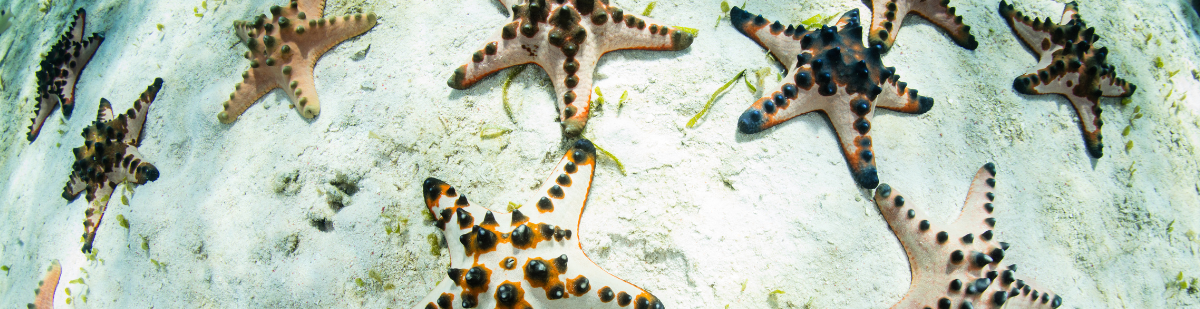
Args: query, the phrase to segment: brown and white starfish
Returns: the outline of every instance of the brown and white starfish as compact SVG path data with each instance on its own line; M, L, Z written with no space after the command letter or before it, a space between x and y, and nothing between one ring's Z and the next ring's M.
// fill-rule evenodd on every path
M239 21L234 24L238 37L250 49L244 55L250 62L250 69L242 74L243 82L237 84L229 100L223 103L224 110L217 115L221 123L231 123L265 94L274 89L282 88L302 116L306 118L316 117L320 112L320 105L315 88L313 68L315 64L326 51L343 41L359 35L372 28L378 22L375 13L349 15L325 19L322 15L326 0L291 0L287 7L273 6L270 10L272 16L259 15L254 21Z
M857 9L845 13L834 27L823 26L819 29L806 29L802 26L785 26L735 7L730 12L732 25L767 50L789 71L777 91L768 92L741 115L738 121L738 130L745 134L757 133L800 115L815 111L823 113L828 117L841 144L843 152L857 184L868 189L878 186L878 178L870 134L871 122L876 107L912 114L922 114L929 110L935 102L931 98L919 96L917 90L908 88L891 67L883 67L878 47L867 47L862 44L862 30Z
M974 177L960 216L947 226L928 220L896 190L886 184L881 184L875 192L875 203L908 255L912 278L909 293L894 308L1059 308L1063 298L1045 291L1039 291L1024 281L1015 279L1016 266L999 267L1009 244L994 239L995 218L991 216L994 210L995 164L989 163L981 168Z
M1100 97L1129 97L1136 91L1136 86L1116 77L1115 68L1105 62L1109 53L1107 47L1095 48L1095 44L1101 38L1080 18L1076 2L1066 3L1061 24L1055 24L1048 19L1032 19L1015 10L1013 6L1002 0L999 6L999 12L1022 42L1039 57L1038 69L1034 72L1020 76L1014 80L1013 86L1018 92L1031 95L1040 94L1061 94L1070 101L1077 113L1088 153L1095 158L1103 157L1103 147L1101 129L1103 122L1100 118L1101 110L1099 103Z
M690 46L694 39L693 35L649 18L629 13L610 5L607 0L498 0L511 10L512 21L506 24L472 55L472 61L456 69L447 84L454 89L466 89L488 75L508 67L534 62L546 71L553 83L558 101L557 107L563 131L567 137L580 134L588 119L594 70L598 59L607 52L628 49L651 50L681 50Z
M65 33L58 40L44 56L36 73L38 81L37 87L38 101L36 115L33 119L27 139L31 142L37 138L42 127L55 108L61 104L64 117L70 118L74 107L75 97L75 87L82 71L91 59L103 41L103 36L99 34L93 34L89 37L85 37L86 19L86 11L81 8L76 11L71 28Z
M58 260L53 260L47 270L45 277L39 283L39 288L35 290L35 302L28 304L28 308L33 309L54 309L53 303L56 291L61 275L61 266Z
M157 77L154 81L126 113L114 114L110 103L105 99L101 99L97 120L83 131L84 146L73 149L76 160L73 164L70 179L66 184L62 196L69 201L75 200L85 189L89 207L86 212L83 252L90 252L95 235L114 189L119 184L127 182L140 185L158 178L160 173L155 166L145 161L137 149L143 137L143 129L148 111L162 86L163 80Z
M537 201L510 213L494 212L469 202L463 194L438 179L430 178L424 181L424 196L428 209L434 216L447 241L451 263L446 279L414 307L430 309L475 308L585 308L627 307L632 304L638 309L663 309L662 302L648 292L610 274L592 262L581 249L579 227L580 218L588 197L596 163L596 149L590 141L582 139L577 141L560 162L539 190L545 194Z
M872 46L879 46L882 51L890 50L896 39L903 21L909 13L915 13L923 17L944 30L956 44L969 50L974 50L979 46L974 36L970 34L970 26L962 24L962 17L955 14L955 8L949 6L949 0L869 0L873 13L868 42Z

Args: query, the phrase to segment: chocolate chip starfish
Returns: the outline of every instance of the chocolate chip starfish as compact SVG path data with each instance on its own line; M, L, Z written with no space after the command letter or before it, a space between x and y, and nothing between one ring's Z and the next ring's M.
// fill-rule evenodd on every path
M640 309L663 309L662 303L650 293L608 273L590 260L582 250L577 234L581 214L588 198L596 161L595 147L590 141L583 139L576 142L541 188L545 194L536 202L510 213L493 212L469 202L465 196L438 179L430 178L424 182L424 196L428 209L437 218L437 226L444 231L451 259L448 280L444 280L414 308L440 309L459 308L580 308L625 307L631 304Z
M1089 28L1079 15L1076 1L1066 4L1062 19L1065 23L1055 24L1048 19L1032 19L1015 10L1013 6L1002 0L999 7L1000 14L1008 23L1014 32L1039 58L1038 70L1015 79L1012 86L1019 92L1025 94L1060 94L1067 97L1076 110L1088 153L1097 159L1103 156L1103 145L1100 129L1103 124L1099 103L1100 97L1129 97L1135 92L1137 86L1116 77L1114 67L1105 62L1108 52L1106 47L1094 48L1094 44L1100 40L1099 36L1094 34L1094 28Z
M970 32L970 26L962 24L962 17L955 15L955 8L948 6L950 0L870 0L873 12L873 16L869 34L869 41L871 46L879 45L883 51L890 50L895 41L904 18L910 13L915 13L923 17L944 30L956 44L969 50L973 50L978 47L978 43Z
M960 216L947 226L929 221L896 190L885 184L880 185L875 194L875 202L909 257L912 279L909 292L894 308L1020 308L1059 308L1063 298L1045 291L1039 291L1024 281L1015 279L1016 266L999 267L1009 245L994 239L995 218L991 215L994 209L995 164L989 163L981 168L974 177Z
M31 142L37 138L42 127L55 108L61 104L64 117L70 118L74 107L75 97L74 91L80 75L99 47L104 39L102 35L94 34L89 37L85 37L86 17L86 11L80 7L76 12L72 26L51 48L42 61L36 74L38 81L37 87L38 101L36 115L33 119L27 139Z
M598 59L607 52L628 49L651 50L681 50L690 46L694 38L691 34L646 17L628 13L609 5L608 0L499 0L503 6L510 7L512 20L505 25L472 55L472 61L456 69L447 84L454 89L466 89L490 74L508 67L529 63L536 63L545 70L553 82L558 100L557 106L563 131L566 136L577 136L588 121L594 69Z
M82 134L85 140L84 146L73 149L76 160L73 164L70 179L64 188L62 197L70 202L76 198L85 190L89 206L86 212L83 252L90 252L95 235L114 189L120 183L128 182L140 185L159 178L159 171L155 166L145 161L137 149L143 137L142 132L148 111L163 83L160 77L154 81L126 113L114 114L110 103L105 99L101 99L97 119L94 124L84 129Z
M732 25L765 48L789 71L779 89L758 100L739 117L738 130L746 134L757 133L797 116L815 111L825 114L836 132L855 181L862 187L874 188L879 184L870 135L871 121L876 107L905 113L920 114L927 112L935 102L931 98L919 96L917 90L908 88L891 67L883 67L878 47L865 47L862 43L862 30L857 9L845 13L834 27L823 26L819 29L806 29L802 26L784 26L735 7L730 12Z
M239 21L234 23L238 38L250 49L243 56L250 60L250 69L242 74L243 82L237 84L229 100L223 103L224 110L217 115L221 123L231 123L265 94L281 87L304 118L315 118L320 112L320 105L316 92L313 70L315 64L326 51L343 41L362 34L376 25L377 19L375 13L349 15L329 18L322 17L326 0L292 0L286 7L274 6L270 9L272 16L259 15L254 21Z

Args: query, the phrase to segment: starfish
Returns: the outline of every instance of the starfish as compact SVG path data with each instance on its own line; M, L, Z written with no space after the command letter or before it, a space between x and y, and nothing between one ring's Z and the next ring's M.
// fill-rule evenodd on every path
M37 115L33 119L27 139L31 142L37 138L43 125L56 107L61 104L64 117L70 118L74 107L75 99L75 87L82 71L91 59L103 41L103 35L93 33L91 37L85 37L84 32L86 24L86 11L80 7L76 12L72 26L65 32L44 57L36 74L38 81L37 90L38 96Z
M995 164L987 163L975 175L960 217L947 226L931 222L911 204L907 204L903 196L887 184L880 185L875 193L876 205L907 253L912 274L912 281L909 292L894 308L1002 308L1059 308L1063 298L1045 291L1039 291L1023 280L1015 279L1016 265L999 268L1009 244L994 239L995 218L991 215L994 210Z
M1135 91L1137 86L1116 77L1114 66L1105 63L1108 52L1107 47L1093 48L1099 37L1080 17L1076 2L1066 3L1061 24L1052 23L1048 17L1044 20L1032 19L1015 10L1013 6L1002 0L998 10L1015 33L1039 58L1038 70L1014 79L1013 86L1018 92L1031 95L1042 94L1060 94L1067 97L1076 110L1088 153L1097 159L1103 156L1103 145L1100 129L1103 124L1099 103L1100 97L1130 97Z
M650 293L608 273L591 261L581 249L578 233L580 218L588 197L596 163L595 146L585 138L576 142L542 186L543 196L524 212L518 209L508 213L495 212L471 203L451 186L435 178L424 181L424 196L428 209L434 216L447 241L451 262L448 277L415 307L438 309L463 308L578 308L625 307L632 303L639 309L662 309L662 303Z
M114 189L118 184L127 182L140 185L156 180L159 176L159 172L155 166L145 161L137 149L143 137L142 132L148 111L163 83L160 77L154 81L126 113L115 115L108 100L101 98L97 119L94 124L84 129L82 134L85 140L84 146L73 149L76 160L72 167L72 172L62 195L65 200L72 201L86 189L86 197L90 205L86 212L83 253L90 252L97 230Z
M868 40L871 46L879 46L882 51L886 52L892 47L898 35L902 22L909 13L915 13L925 18L944 30L956 44L969 50L974 50L979 46L974 36L970 34L970 26L962 24L962 17L955 14L955 8L948 6L950 0L869 0L872 8L873 14Z
M563 131L567 137L580 134L588 119L592 92L593 73L598 59L607 52L626 49L678 51L688 48L694 40L693 35L647 17L628 13L609 4L607 0L572 0L566 1L526 0L517 5L518 0L498 0L506 7L510 7L512 21L506 24L472 55L472 61L457 68L447 84L454 89L466 89L487 76L504 68L534 62L546 71L553 83L558 101L557 106Z
M320 112L320 105L316 92L313 69L315 64L326 51L346 40L362 34L376 25L377 19L375 13L348 15L342 17L322 18L326 0L291 0L287 7L273 6L270 10L272 17L260 15L253 21L238 21L233 24L239 39L250 49L243 56L250 61L250 69L242 74L243 81L237 85L229 100L223 103L224 110L217 115L221 123L231 123L260 98L274 89L282 88L302 116L306 118L316 117Z
M53 309L54 297L61 274L61 267L58 260L51 261L51 263L43 280L39 282L39 288L35 290L35 302L27 305L29 309Z
M841 144L843 152L857 184L866 188L875 188L879 183L869 133L872 128L871 121L876 107L907 113L920 114L927 112L935 102L931 98L919 96L917 90L907 88L907 83L901 82L893 67L883 67L878 47L866 47L862 44L858 10L854 9L844 14L833 28L829 26L808 30L801 26L784 26L734 7L729 14L734 27L767 49L789 71L778 89L758 100L739 117L738 130L745 134L757 133L797 116L814 111L820 112L828 117Z

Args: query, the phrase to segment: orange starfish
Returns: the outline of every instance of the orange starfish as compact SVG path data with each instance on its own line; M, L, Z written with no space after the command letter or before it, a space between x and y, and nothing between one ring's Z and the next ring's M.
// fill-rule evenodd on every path
M870 0L873 14L868 40L870 46L879 46L881 50L885 52L891 48L896 39L903 21L909 13L915 13L925 18L938 27L943 29L957 45L970 50L974 50L979 46L974 36L970 34L970 26L962 24L962 17L955 14L955 8L948 6L950 0Z
M61 103L64 117L70 118L73 110L75 99L74 91L80 75L83 70L104 40L103 36L94 33L91 37L85 37L84 32L86 24L86 11L80 7L76 12L72 26L51 48L40 64L40 69L36 74L38 81L38 101L36 116L32 121L27 139L31 142L35 140L39 134L42 127L55 108Z
M995 165L989 162L976 173L960 216L948 226L931 222L911 205L907 205L903 196L887 184L880 184L875 193L875 202L909 257L912 279L909 292L894 308L1059 308L1063 298L1044 291L1039 292L1024 281L1015 279L1016 265L1000 268L1000 262L1004 257L1009 244L994 239L995 218L991 214L994 210Z
M557 106L563 131L568 137L580 134L588 119L594 70L598 59L607 52L627 49L650 50L681 50L690 46L694 39L693 35L649 18L625 12L603 0L548 1L544 0L499 0L503 5L510 8L512 21L506 24L472 55L472 61L456 69L447 84L454 89L466 89L488 75L508 67L534 62L546 71L552 80L558 100Z
M54 297L61 274L61 267L58 261L54 260L51 264L45 277L39 284L39 288L35 292L35 303L29 304L28 307L32 309L52 309L53 305Z
M375 13L348 15L342 17L322 18L325 0L292 0L287 7L273 6L270 10L272 18L260 14L253 22L239 21L234 24L238 36L249 49L244 56L251 61L250 69L242 74L244 81L236 86L228 101L223 103L224 110L217 115L221 123L231 123L267 92L282 87L296 108L304 118L312 118L320 114L320 105L316 93L313 70L315 64L325 52L337 44L363 33L376 25L377 19Z
M73 150L76 159L72 167L72 172L61 196L69 201L74 200L86 189L86 197L90 204L86 214L83 252L90 252L95 235L113 191L117 184L128 182L140 185L159 178L159 172L155 166L145 161L137 149L144 135L142 131L148 111L163 83L161 77L154 81L126 113L114 114L109 101L101 99L97 120L83 131L84 145Z

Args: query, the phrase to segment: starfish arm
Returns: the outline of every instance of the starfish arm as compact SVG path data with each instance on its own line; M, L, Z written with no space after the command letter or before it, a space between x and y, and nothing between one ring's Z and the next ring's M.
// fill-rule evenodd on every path
M104 98L101 98L97 114L97 122L108 122L114 120L116 117L111 106L111 102Z
M1009 4L1004 0L1001 0L999 7L999 11L1017 37L1021 39L1024 44L1044 61L1049 58L1052 52L1062 47L1051 42L1051 31L1057 26L1047 18L1045 20L1033 19L1016 10L1013 5Z
M551 50L539 50L538 46L546 40L546 31L539 31L531 37L526 37L518 31L521 22L511 22L505 26L497 33L488 39L486 44L481 48L473 53L472 60L456 69L447 83L451 88L462 90L470 87L485 77L503 69L514 66L538 61L547 57ZM542 65L544 69L550 64Z
M995 220L992 216L995 180L995 166L989 162L976 173L960 216L948 226L929 221L922 212L907 204L900 192L886 184L880 185L875 194L876 204L908 255L913 278L909 293L894 308L951 307L964 307L985 308L1058 308L1061 304L1062 298L1033 290L1024 281L1015 279L1016 266L998 267L1009 245L993 239Z
M32 123L29 127L29 132L26 139L31 142L35 140L39 135L41 129L50 115L52 114L53 110L59 103L59 97L55 95L51 95L49 96L44 96L39 98L36 112L36 116L32 119Z
M622 12L622 20L613 19L609 22L595 23L599 19L588 22L583 23L588 26L591 35L601 39L592 39L599 43L597 47L602 53L610 51L629 49L648 50L659 50L676 51L688 48L694 40L694 36L675 27L669 26L662 22L648 17ZM608 7L608 13L614 18L620 10L614 7ZM592 14L602 13L598 11Z
M104 181L95 186L95 192L89 192L89 208L85 211L84 232L84 244L82 248L82 252L90 254L95 236L110 198L113 192L114 182Z
M870 189L875 188L879 183L878 176L871 139L869 132L871 128L871 120L874 114L874 110L860 116L851 111L852 102L867 102L868 98L864 94L845 96L850 99L843 102L829 104L824 110L838 138L842 151L855 182L860 186Z
M252 68L242 74L243 81L234 86L235 91L230 96L230 100L223 102L223 111L218 114L218 120L223 123L231 123L264 95L274 89L283 88L285 92L292 101L296 102L294 89L290 87L289 79L297 83L297 88L304 93L316 93L311 74L311 68L305 66L291 67L291 76L286 76L281 73L282 68L275 66L258 65L254 67L258 62L252 61Z
M109 181L117 183L129 182L137 184L145 184L146 182L155 180L159 177L159 172L155 166L145 160L135 146L124 145L115 152L115 157L119 158L108 171L105 176Z
M590 261L581 249L577 231L581 213L586 202L595 168L595 148L588 140L578 140L563 158L542 187L543 197L511 213L494 212L472 204L454 188L432 177L424 182L425 202L447 238L452 263L447 278L414 308L459 308L468 307L491 308L524 308L528 307L569 308L624 307L633 302L640 308L661 308L661 302L647 292L608 273Z
M128 110L125 114L127 133L125 134L123 142L129 145L138 146L142 139L142 133L148 112L158 93L162 86L163 82L162 78L156 78L153 84L148 87L133 104L133 107Z
M75 101L74 91L80 75L85 66L89 63L92 58L105 38L97 34L74 45L77 51L62 68L66 74L56 80L62 83L61 89L63 98L62 103L62 110L65 116L69 117L73 109Z
M590 116L590 112L593 78L591 73L581 74L571 72L563 68L573 65L578 67L578 72L594 72L597 57L589 57L583 56L593 51L581 51L579 57L569 64L565 63L545 70L550 75L558 98L557 105L564 134L568 136L578 136L582 131Z
M325 5L325 0L291 0L289 4L293 9L300 11L305 12L307 16L312 16L312 18L319 18L323 16L323 12Z
M36 298L35 302L28 307L32 309L53 309L54 298L61 275L61 266L58 260L53 260L45 276L39 284L39 288L35 290Z
M824 101L835 99L818 94L817 86L810 84L807 89L790 82L786 82L770 93L764 92L764 96L753 103L739 118L739 130L746 135L760 132L790 119L832 105ZM794 81L796 73L811 69L811 65L805 65L799 70L791 70L783 80L788 81ZM790 89L788 93L794 93L793 97L785 95L785 88Z
M875 101L876 107L894 111L912 114L923 114L931 109L934 103L932 98L919 95L917 90L912 88L908 88L906 83L899 81L899 75L893 75L882 86L883 90ZM888 68L890 71L895 69Z
M735 6L730 11L730 20L734 27L746 36L752 39L762 47L767 49L787 70L796 66L797 62L796 56L805 51L797 41L807 31L800 25L794 26L789 25L785 27L777 21L773 23L759 15L755 15Z
M79 178L79 176L74 173L68 177L69 179L64 187L64 190L62 196L65 200L71 201L75 200L87 187L88 183Z
M909 12L914 12L928 20L944 30L956 44L972 51L978 47L978 43L970 32L970 26L962 24L962 17L955 14L955 8L948 6L948 1L878 0L873 0L873 16L869 41L871 45L881 45L883 51L888 50L894 43L899 31L900 25Z
M377 23L377 16L373 13L324 18L319 15L313 15L308 19L292 19L294 24L280 29L279 34L284 42L294 42L298 55L308 60L309 65L314 64L328 50L344 41L362 34L374 27ZM323 3L325 0L309 0ZM287 16L286 12L281 16Z
M1122 79L1118 78L1112 73L1106 75L1100 76L1098 82L1099 89L1102 91L1102 95L1106 97L1131 97L1136 90L1136 85L1129 83Z

